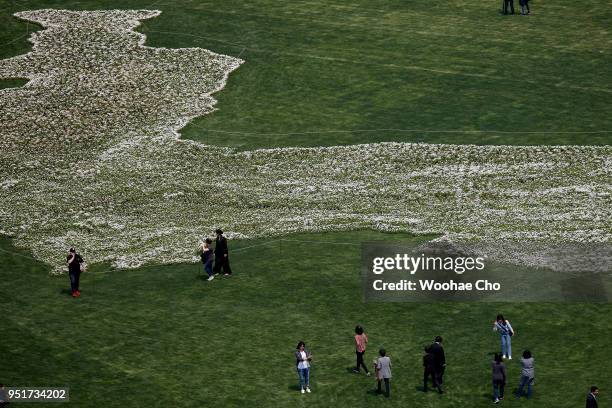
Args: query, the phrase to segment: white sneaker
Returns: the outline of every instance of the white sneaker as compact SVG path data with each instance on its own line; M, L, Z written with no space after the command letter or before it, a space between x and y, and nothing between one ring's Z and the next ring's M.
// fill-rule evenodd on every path
M505 355L502 356L503 359L507 359L507 356Z
M311 391L309 387L307 387L306 390L306 392L311 393Z
M510 360L512 360L512 357L510 356L507 358Z
M497 404L501 401L499 399L495 399L494 403Z
M206 280L211 281L214 279L214 275L212 275Z
M301 392L303 395L305 392L305 391L302 387Z

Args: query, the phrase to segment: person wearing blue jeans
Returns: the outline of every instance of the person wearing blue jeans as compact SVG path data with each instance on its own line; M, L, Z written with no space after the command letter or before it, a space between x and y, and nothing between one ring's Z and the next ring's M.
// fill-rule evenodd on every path
M521 359L521 376L518 390L516 396L520 398L523 394L523 390L526 384L527 388L527 398L530 398L532 393L532 386L534 382L535 377L534 368L534 358L529 350L525 350Z
M309 385L310 364L312 357L311 353L305 348L305 344L303 341L299 341L295 353L297 370L299 378L299 384L301 393L303 394L306 392L310 393L311 391Z
M509 321L505 319L503 315L499 314L496 319L493 326L493 330L499 332L501 339L501 350L503 358L512 359L511 342L511 338L515 333Z

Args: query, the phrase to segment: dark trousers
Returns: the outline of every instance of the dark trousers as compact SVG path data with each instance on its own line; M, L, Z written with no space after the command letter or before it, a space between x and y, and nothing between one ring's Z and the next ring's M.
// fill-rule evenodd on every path
M71 290L73 293L79 290L79 288L80 272L74 272L70 271L69 274L71 286Z
M513 14L515 13L514 8L514 1L512 0L504 0L504 5L503 12L504 14L508 14L508 7L510 7L511 14Z
M437 389L440 393L442 391L439 383L438 382L436 373L434 369L432 368L427 368L427 366L424 370L424 376L423 380L424 384L424 391L427 392L428 390L428 380L430 376L431 378L433 383L433 387Z
M209 277L213 275L213 270L212 265L213 263L211 258L210 260L204 263L204 269L206 273L207 273Z
M523 14L529 14L530 12L529 4L529 0L520 0L521 12ZM526 9L526 13L525 11Z
M497 399L503 399L504 397L504 390L505 384L503 380L494 380L493 382L494 398Z
M355 370L360 372L360 368L362 365L366 373L370 372L364 362L363 356L364 356L365 351L363 352L356 351L356 366Z
M228 274L231 275L232 273L229 263L229 257L216 257L215 259L214 272L216 274L220 273L221 269L223 269L224 274Z
M377 393L382 393L382 381L384 381L385 385L385 395L388 399L390 396L390 379L388 378L384 378L380 380L378 380L378 384Z
M437 384L441 386L443 383L443 378L445 370L445 367L443 366L439 367L436 367L435 374L437 382Z

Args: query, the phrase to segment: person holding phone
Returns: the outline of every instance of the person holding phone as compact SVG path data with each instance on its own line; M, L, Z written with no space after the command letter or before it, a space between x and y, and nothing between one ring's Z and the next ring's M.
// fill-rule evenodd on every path
M309 384L310 376L310 366L312 359L312 354L305 348L305 344L303 341L299 341L297 345L295 355L296 359L296 363L299 380L300 391L303 395L306 392L311 393Z
M501 344L501 352L504 359L512 359L511 338L515 333L509 321L505 319L502 314L498 314L493 324L493 330L498 332L500 334Z
M76 252L75 248L70 248L67 256L67 260L69 276L71 285L71 293L73 298L79 297L81 293L80 292L79 287L81 270L81 266L83 262L83 258Z

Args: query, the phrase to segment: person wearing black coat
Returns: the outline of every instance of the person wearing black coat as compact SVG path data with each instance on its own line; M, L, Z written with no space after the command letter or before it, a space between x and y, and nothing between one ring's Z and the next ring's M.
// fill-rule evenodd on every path
M438 383L436 373L435 365L434 356L431 350L431 346L429 346L424 348L425 354L423 357L424 376L423 379L424 387L424 392L428 392L428 381L430 376L433 383L433 387L437 389L439 393L443 392L440 385Z
M591 387L591 392L587 395L586 402L586 408L598 408L597 398L599 391L598 387L594 386Z
M215 258L214 273L219 274L222 268L225 276L230 276L232 273L229 262L228 249L227 239L223 235L223 231L219 229L215 231L217 236L216 238L215 251L214 249Z
M444 350L442 346L442 336L436 336L434 343L430 346L434 361L434 368L435 368L437 384L441 386L443 383L443 378L446 365L445 355Z
M79 284L81 271L81 265L83 262L83 258L78 254L74 248L70 248L67 256L67 260L69 276L71 285L71 295L75 298L80 296Z

